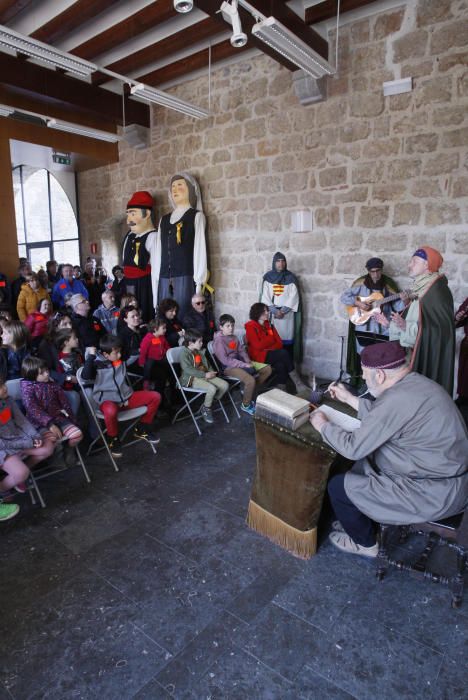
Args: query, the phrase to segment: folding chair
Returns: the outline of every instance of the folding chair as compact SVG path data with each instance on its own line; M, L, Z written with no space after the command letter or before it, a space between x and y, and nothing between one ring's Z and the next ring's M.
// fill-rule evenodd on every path
M205 390L198 389L190 387L184 387L181 383L175 366L180 364L180 357L185 348L181 347L168 349L166 357L175 378L177 388L181 393L184 400L184 405L177 411L172 420L172 424L178 421L183 420L189 417L188 415L184 416L184 412L187 411L192 419L199 436L201 436L202 432L197 422L202 419L201 415L194 414L192 407L192 403L207 393ZM223 405L220 399L216 399L227 423L230 422ZM188 399L189 395L192 398Z
M235 411L238 418L241 417L237 407L232 396L232 391L237 388L241 386L241 380L237 378L226 375L221 369L217 358L214 352L214 345L213 341L208 341L207 348L214 367L220 377L229 383L230 386L227 394Z
M138 360L138 356L133 356L127 359L125 363L127 367L127 375L129 378L133 388L134 388L141 382L143 382L143 375L131 371L132 365L136 364Z
M69 470L65 464L58 466L54 466L53 459L53 454L49 459L45 460L44 464L40 463L31 471L26 484L33 504L37 503L33 492L35 492L42 508L46 508L46 504L37 483L40 480L61 472ZM21 404L20 407L23 411L23 406L21 400L21 391L20 387L21 379L16 379L5 382L8 389L9 396L17 402ZM77 458L86 480L89 484L91 481L78 445L74 447ZM63 438L57 444L67 442L67 438Z
M107 453L115 471L120 471L111 452L105 436L107 432L105 425L104 415L94 402L92 395L92 390L93 382L82 379L82 367L77 372L76 377L81 391L89 414L92 418L98 432L97 437L93 439L88 448L87 455L94 454L104 449ZM139 407L120 411L117 415L117 419L119 423L128 422L129 424L122 434L121 438L123 446L126 447L141 441L137 439L125 443L125 439L129 431L133 429L140 419L147 411L147 406ZM102 440L102 447L92 450L99 440ZM157 453L155 446L151 443L149 443L153 453ZM104 428L100 425L104 423Z

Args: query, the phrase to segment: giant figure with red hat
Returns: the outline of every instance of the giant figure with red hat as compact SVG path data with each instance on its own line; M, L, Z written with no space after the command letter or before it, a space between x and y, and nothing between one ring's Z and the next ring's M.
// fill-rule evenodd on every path
M156 248L157 233L152 223L152 212L155 204L152 195L146 191L138 191L133 194L127 205L127 223L130 229L124 238L122 256L127 293L132 293L136 296L141 312L143 322L147 322L154 317L154 310L157 298L157 283L155 279L153 261Z

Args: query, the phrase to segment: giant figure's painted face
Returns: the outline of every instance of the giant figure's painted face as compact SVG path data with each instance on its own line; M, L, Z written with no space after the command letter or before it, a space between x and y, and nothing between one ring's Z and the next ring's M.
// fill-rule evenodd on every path
M173 181L171 185L171 194L173 199L176 206L190 206L189 190L185 179L181 178Z
M151 212L149 209L134 208L130 209L127 209L127 224L130 230L134 233L138 234L146 232L151 225Z

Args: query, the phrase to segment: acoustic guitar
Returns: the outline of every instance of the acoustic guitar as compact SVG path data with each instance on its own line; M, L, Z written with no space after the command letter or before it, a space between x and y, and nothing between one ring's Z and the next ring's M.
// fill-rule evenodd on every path
M356 296L357 300L370 306L369 310L365 311L355 306L348 306L347 308L350 322L357 326L365 324L370 319L372 315L378 314L381 310L381 306L398 299L401 299L403 295L407 296L409 300L413 300L417 298L417 295L413 294L408 290L406 290L400 293L385 297L379 292L374 292L366 297Z

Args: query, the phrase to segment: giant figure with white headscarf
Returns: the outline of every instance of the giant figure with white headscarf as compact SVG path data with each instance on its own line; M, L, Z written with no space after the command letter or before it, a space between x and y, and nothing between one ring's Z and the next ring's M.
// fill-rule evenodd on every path
M171 177L169 197L174 208L171 214L167 214L161 218L152 272L158 277L158 302L165 298L174 298L180 306L180 318L191 308L191 299L195 291L199 294L207 277L207 255L205 234L206 220L202 210L202 204L199 186L194 177L185 171Z

